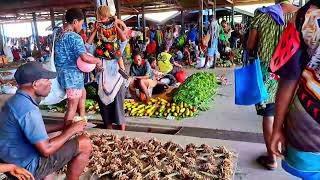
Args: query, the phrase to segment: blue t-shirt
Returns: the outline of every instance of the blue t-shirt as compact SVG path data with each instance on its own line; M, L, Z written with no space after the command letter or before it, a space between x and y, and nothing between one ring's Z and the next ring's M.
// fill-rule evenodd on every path
M188 39L192 42L195 42L197 37L197 30L194 28L189 31L187 37L188 35Z
M67 89L81 89L84 87L84 83L83 74L78 68L76 62L80 55L86 53L85 45L84 44L83 40L80 35L74 32L67 32L62 35L62 36L57 42L55 45L55 64L57 71L58 76L58 80L62 88Z
M15 164L28 170L34 174L38 166L38 162L41 156L41 155L35 147L34 144L44 140L48 139L48 137L42 117L38 105L29 95L24 92L19 90L13 97L8 100L3 108L3 112L1 112L0 125L0 159L5 162Z

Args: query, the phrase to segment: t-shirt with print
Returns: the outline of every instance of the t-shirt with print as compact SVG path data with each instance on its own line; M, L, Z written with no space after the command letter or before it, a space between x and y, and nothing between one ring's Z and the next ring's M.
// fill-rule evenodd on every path
M56 40L55 49L55 64L57 71L57 77L60 84L62 88L67 89L82 89L84 86L83 74L78 68L76 62L80 55L86 53L85 46L83 40L80 35L74 32L65 32Z
M95 41L96 46L95 55L97 57L109 60L117 59L121 57L122 53L120 49L118 37L114 19L109 19L111 20L97 22L97 27L98 25Z
M15 164L28 170L34 174L38 166L38 162L41 156L41 155L35 147L34 145L39 142L48 139L48 137L42 117L40 110L39 110L37 102L32 99L29 95L24 92L19 90L12 98L8 100L3 108L3 112L1 112L0 125L0 159L5 162Z
M285 130L287 143L291 146L301 151L312 152L320 152L320 125L319 127L320 119L320 65L319 61L320 53L320 9L312 6L307 10L304 20L301 25L297 24L297 29L301 31L302 37L301 41L305 47L304 49L301 44L299 49L290 59L278 72L281 79L292 80L298 80L298 87L289 107L288 113L286 117L286 126ZM302 19L301 14L296 19Z

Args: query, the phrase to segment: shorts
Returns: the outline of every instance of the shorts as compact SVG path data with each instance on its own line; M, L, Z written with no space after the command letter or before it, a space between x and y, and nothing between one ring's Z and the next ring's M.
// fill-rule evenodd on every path
M275 110L275 104L273 103L269 103L271 104L257 104L255 105L257 113L257 115L264 116L262 117L267 117L274 116Z
M39 160L38 166L34 175L36 180L37 179L42 179L47 176L61 169L70 162L73 158L79 154L79 144L77 139L73 138L65 143L55 154L51 155L48 157L41 156Z
M70 99L75 99L80 98L82 97L82 93L83 89L66 89L67 98Z
M301 171L297 169L296 169L286 162L287 161L282 160L282 168L287 172L294 176L295 176L304 180L316 180L320 179L320 172L305 171Z

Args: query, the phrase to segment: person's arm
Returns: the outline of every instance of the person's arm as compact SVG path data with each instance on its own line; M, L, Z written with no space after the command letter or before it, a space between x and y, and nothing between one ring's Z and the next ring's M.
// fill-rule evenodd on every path
M88 40L87 41L88 44L92 45L96 36L97 31L96 27L92 32Z
M80 121L72 124L62 132L62 134L51 139L48 139L40 141L35 144L36 149L40 152L43 156L48 157L53 154L58 150L74 135L83 131L85 126L86 126L86 122Z
M260 25L261 27L260 20L262 17L263 19L264 14L257 11L256 10L255 15L250 26L249 36L247 42L247 49L250 56L252 56L254 55L254 51L255 49L258 45L259 37L258 30L257 30Z
M87 54L84 43L83 42L81 37L80 36L72 35L74 36L69 36L70 41L73 42L72 50L73 50L77 57L81 57L81 59L85 62L93 64L95 64L100 67L102 66L102 63L100 59L94 57Z
M116 28L118 36L118 37L121 41L122 42L127 41L126 30L127 32L127 27L124 22L118 19L116 19ZM117 25L121 25L124 29L123 30Z
M80 55L81 59L85 62L92 64L101 64L101 60L100 59L87 54L88 53L84 53Z
M253 56L255 48L257 47L258 39L258 33L257 29L251 29L249 33L249 35L247 43L247 49L250 56Z
M182 65L181 65L175 61L173 57L171 57L170 62L175 66L176 66L180 68L182 68Z
M282 146L282 148L285 144L285 140L283 132L283 127L285 119L286 113L287 115L289 105L295 93L298 82L298 80L292 80L280 79L278 90L276 95L275 114L275 116L273 128L273 133L272 135L270 148L272 152L278 156L282 156L282 152L283 153L281 149L279 149L279 144L283 145Z
M17 178L19 180L34 180L34 178L32 174L28 171L25 169L20 167L13 164L4 164L0 163L0 173L4 173L8 172L13 176Z
M61 124L46 124L45 126L47 133L51 133L63 130L64 128L64 123L59 123Z

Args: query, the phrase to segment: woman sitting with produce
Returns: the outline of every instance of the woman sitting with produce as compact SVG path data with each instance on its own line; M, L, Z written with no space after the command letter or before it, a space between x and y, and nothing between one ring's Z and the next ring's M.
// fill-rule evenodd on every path
M149 89L154 87L157 85L157 81L153 79L153 75L151 67L148 61L145 60L141 58L141 56L140 52L136 52L133 56L133 60L134 60L130 68L130 76L132 76L132 79L130 83L129 90L134 99L138 99L138 96L135 89L139 89L140 93L140 97L141 101L148 102L150 99Z
M157 67L157 63L156 58L152 57L148 59L150 66L151 66L153 75L154 75L154 79L158 81L158 86L160 81L161 84L171 85L169 86L174 85L178 82L177 81L176 79L173 75L169 74L165 74L161 72L158 71Z
M169 46L166 46L164 52L163 52L159 54L157 59L158 63L159 71L163 73L170 74L174 75L174 77L176 73L179 72L182 67L183 66L176 62L175 62L173 57L169 52L170 49Z

